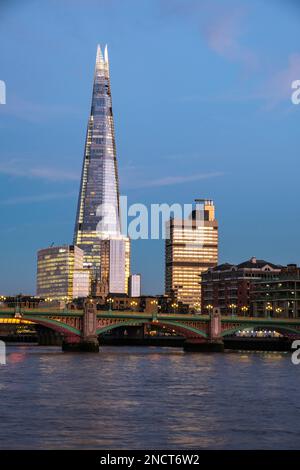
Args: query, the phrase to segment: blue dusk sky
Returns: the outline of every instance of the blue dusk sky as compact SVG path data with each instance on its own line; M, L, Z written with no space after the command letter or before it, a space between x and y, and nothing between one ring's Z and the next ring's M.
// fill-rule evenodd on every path
M0 0L0 79L5 81L7 89L7 105L0 105L0 223L1 243L0 294L35 293L36 251L53 243L64 244L72 241L87 121L90 109L93 74L97 43L108 44L121 194L127 194L130 203L190 203L198 196L215 200L220 235L219 262L238 262L254 256L278 263L300 262L299 235L300 230L299 211L300 190L299 177L299 149L300 107L291 103L291 82L300 78L300 9L297 2L285 0L125 0ZM160 240L132 242L132 271L143 273L143 293L163 293L164 263L164 242Z

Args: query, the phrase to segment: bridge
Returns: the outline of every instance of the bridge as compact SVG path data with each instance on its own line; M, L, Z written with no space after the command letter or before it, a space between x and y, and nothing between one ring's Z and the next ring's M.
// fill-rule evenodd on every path
M41 325L60 333L63 337L63 350L98 351L99 347L98 337L102 334L123 326L130 326L151 325L157 328L163 328L176 332L185 338L186 349L196 349L206 351L221 351L223 347L223 338L241 330L258 328L275 330L288 337L300 338L300 319L249 317L243 317L221 316L218 308L214 308L210 315L168 314L125 311L97 311L95 302L91 299L85 302L83 310L60 310L48 308L44 309L20 309L4 308L0 309L0 322L27 323Z

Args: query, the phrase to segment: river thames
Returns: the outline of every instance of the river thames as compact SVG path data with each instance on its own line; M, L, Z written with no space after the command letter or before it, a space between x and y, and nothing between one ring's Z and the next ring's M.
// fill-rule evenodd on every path
M253 449L298 449L300 445L300 415L299 384L300 366L293 365L289 353L265 353L229 352L222 354L197 354L185 353L179 348L137 347L103 347L99 354L61 353L60 348L20 345L7 347L7 366L0 366L0 414L1 418L0 437L0 449Z

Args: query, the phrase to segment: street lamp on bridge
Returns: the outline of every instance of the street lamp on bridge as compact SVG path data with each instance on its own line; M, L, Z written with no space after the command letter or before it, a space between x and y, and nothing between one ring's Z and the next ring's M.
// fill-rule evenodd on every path
M204 307L207 309L209 316L210 314L211 313L213 309L213 305L209 304Z
M271 312L273 309L272 305L269 302L266 307L266 316L269 320L271 317Z
M138 304L138 302L133 300L133 301L130 302L131 309L134 311L135 311Z
M156 313L157 313L158 307L158 300L154 299L150 301L151 307L152 305L152 310Z
M247 306L243 306L242 305L241 310L245 316L246 316L249 309L249 307Z
M109 313L113 312L112 311L112 305L114 301L114 299L110 297L105 301L109 304Z
M276 313L280 316L283 310L281 307L277 307L275 310Z
M171 306L173 309L173 313L175 313L177 308L178 308L178 303L175 302L171 304Z
M229 303L229 308L231 308L231 316L234 317L235 315L235 311L237 307L237 305L233 303L231 303L230 305Z
M201 308L201 306L199 302L195 302L194 304L194 308L197 314L200 310Z

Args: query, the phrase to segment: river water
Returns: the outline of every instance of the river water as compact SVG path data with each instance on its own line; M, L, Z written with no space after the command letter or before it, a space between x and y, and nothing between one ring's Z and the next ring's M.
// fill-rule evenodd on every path
M180 348L134 347L102 347L100 354L76 353L61 353L60 348L20 345L7 347L7 365L0 367L0 449L225 449L298 449L300 445L300 366L292 365L289 353L249 353L243 352L200 354L184 353Z

